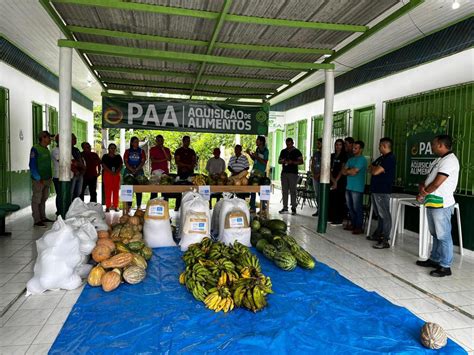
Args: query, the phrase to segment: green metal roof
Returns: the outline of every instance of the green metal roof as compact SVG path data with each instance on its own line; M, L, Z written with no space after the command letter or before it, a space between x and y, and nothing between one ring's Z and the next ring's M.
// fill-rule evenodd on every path
M413 0L402 6L384 20L369 28L368 24L401 2L394 0L360 0L318 1L310 0L288 1L263 0L259 1L229 0L195 0L186 2L169 0L39 0L63 31L67 39L59 41L59 45L77 49L106 91L117 90L127 92L153 92L186 95L190 98L198 96L235 99L250 98L265 101L281 92L282 85L292 86L292 79L303 72L309 74L317 70L333 68L331 61L423 1ZM337 51L333 50L355 32L361 34Z

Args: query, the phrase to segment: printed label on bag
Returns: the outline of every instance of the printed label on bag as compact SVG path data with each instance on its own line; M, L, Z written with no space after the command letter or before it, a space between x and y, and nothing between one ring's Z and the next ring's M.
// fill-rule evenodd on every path
M199 193L203 198L205 200L210 200L210 186L206 185L201 185L203 186L199 186Z
M207 220L205 219L197 219L191 218L190 220L188 233L194 233L203 234L207 234Z
M121 185L120 194L120 200L124 202L132 202L133 200L133 185Z
M160 205L153 205L155 206L150 206L149 211L149 216L154 217L163 217L165 212L164 207Z
M243 228L244 226L244 218L242 217L234 217L229 219L229 224L230 228Z
M263 185L261 186L260 187L260 200L263 201L269 201L270 199L271 190L271 186L269 185Z

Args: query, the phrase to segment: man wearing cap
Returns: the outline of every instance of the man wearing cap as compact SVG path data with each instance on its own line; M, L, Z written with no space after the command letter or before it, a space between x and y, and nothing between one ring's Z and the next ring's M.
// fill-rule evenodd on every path
M50 152L47 148L51 141L51 137L48 131L42 131L39 135L39 142L31 148L29 165L32 182L32 197L31 208L35 226L42 227L46 227L45 222L54 222L46 218L45 207L46 200L48 199L52 176L52 164Z

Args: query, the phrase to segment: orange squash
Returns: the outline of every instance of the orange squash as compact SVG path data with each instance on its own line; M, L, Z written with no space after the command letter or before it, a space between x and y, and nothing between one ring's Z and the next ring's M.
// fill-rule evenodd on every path
M132 262L134 258L132 253L120 253L108 259L101 262L101 266L105 268L121 268L127 266Z
M112 252L109 247L108 247L104 245L96 245L96 246L92 251L92 256L93 260L97 262L101 262L106 260L110 258Z
M105 270L99 265L92 268L88 276L88 284L91 286L101 286L102 282L101 281L102 278L105 273Z
M98 238L100 239L105 238L109 238L110 236L109 231L101 230L99 231L97 231Z
M103 245L109 248L111 252L114 252L116 247L114 242L109 238L105 238L101 239L98 239L97 243L98 247L99 245Z
M145 213L145 211L140 209L137 209L134 214L134 216L143 217L144 217Z
M115 290L120 285L121 281L121 273L119 269L115 269L113 270L105 273L102 278L101 281L102 288L105 292L109 292Z
M134 225L139 225L141 222L141 220L139 216L131 216L133 217L129 217L128 222L129 224L133 226Z
M119 222L123 224L123 223L127 223L130 216L128 215L124 215L119 218Z

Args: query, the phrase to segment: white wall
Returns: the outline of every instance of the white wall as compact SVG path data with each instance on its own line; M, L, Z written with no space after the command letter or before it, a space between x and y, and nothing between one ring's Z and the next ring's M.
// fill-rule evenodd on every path
M422 92L467 82L474 80L474 49L470 49L429 63L427 63L410 69L354 88L335 95L334 102L334 112L349 109L353 110L358 108L375 105L374 147L372 151L377 152L379 140L383 131L382 125L383 119L383 105L385 101L416 94ZM308 119L308 134L311 134L311 124L310 117L324 114L324 100L322 99L290 110L285 113L285 125L305 118ZM308 149L307 159L309 159L310 149Z
M25 75L17 70L0 61L0 86L7 88L9 90L10 128L10 159L11 163L10 168L11 171L27 170L29 162L29 152L33 142L32 115L32 102L37 103L43 106L43 119L44 129L46 129L47 121L45 114L45 105L49 105L54 107L59 111L59 93ZM88 141L93 142L93 112L74 102L72 104L72 113L79 118L88 122ZM23 140L20 139L20 131L23 135Z

